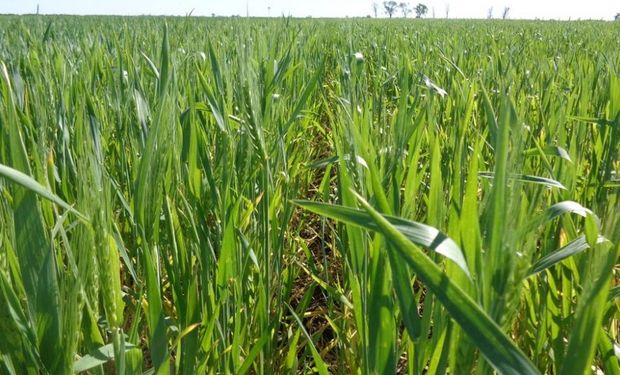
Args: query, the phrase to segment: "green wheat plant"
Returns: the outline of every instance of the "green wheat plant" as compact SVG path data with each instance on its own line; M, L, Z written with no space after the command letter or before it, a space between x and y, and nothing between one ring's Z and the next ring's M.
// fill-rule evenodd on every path
M600 22L368 20L27 16L0 16L0 374L587 374L620 374L619 282L620 222L620 25Z

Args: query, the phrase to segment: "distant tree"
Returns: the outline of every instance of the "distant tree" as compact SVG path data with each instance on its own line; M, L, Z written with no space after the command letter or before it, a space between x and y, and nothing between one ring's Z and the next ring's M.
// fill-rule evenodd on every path
M392 17L396 11L397 6L398 8L398 4L396 1L390 0L392 1L384 1L383 4L385 11L385 13L390 17L388 18L392 18Z
M487 18L488 19L492 19L493 17L493 7L491 7L488 9Z
M419 3L414 9L414 10L416 14L416 18L422 18L428 11L428 7L425 5L421 3Z
M372 4L372 8L375 19L376 18L378 17L379 5L377 2L373 2Z
M399 4L399 8L400 8L404 18L407 18L408 15L411 14L411 10L408 3L402 2Z
M446 3L445 6L445 18L448 19L449 17L450 8L450 4L448 3Z
M510 7L505 7L502 14L502 19L504 19L504 20L508 18L509 10L510 12Z
M620 13L617 13L615 16L615 21L620 21Z

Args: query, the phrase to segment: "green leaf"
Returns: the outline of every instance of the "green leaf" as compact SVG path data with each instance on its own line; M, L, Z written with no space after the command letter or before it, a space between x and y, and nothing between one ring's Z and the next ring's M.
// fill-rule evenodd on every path
M559 249L554 251L537 261L530 269L528 276L533 275L545 270L566 259L574 255L591 248L591 244L587 242L585 236L581 236ZM595 243L600 244L608 241L605 237L599 236Z
M454 262L469 276L469 268L461 250L453 240L433 227L423 224L392 216L384 215L382 216L401 233L412 242L418 245L434 251L446 257ZM316 202L301 200L296 200L294 203L314 213L331 218L336 220L348 222L373 231L378 231L379 227L369 214L361 210L340 206Z
M414 293L411 283L412 278L411 271L406 263L398 262L398 258L396 253L392 251L388 251L388 255L390 259L390 263L392 270L393 285L402 316L404 326L409 335L413 340L417 340L422 335L422 323L418 311L418 305L416 299L411 297Z
M529 156L534 156L540 154L541 150L545 155L559 157L570 162L572 162L569 154L563 147L549 145L542 147L540 151L538 148L534 148L524 151L524 155Z
M155 64L147 55L142 52L141 51L141 55L146 61L147 65L149 69L148 71L152 73L151 74L159 80L160 78L160 74Z
M598 125L610 125L610 126L614 124L614 121L603 118L599 118L583 116L568 116L568 119L576 121L590 123L594 123Z
M443 305L451 316L479 349L491 365L499 372L505 374L539 374L538 370L511 340L503 333L501 329L482 309L479 305L475 302L443 272L439 268L435 263L385 217L378 213L361 197L357 194L357 198L375 224L374 229L384 235L405 263L406 261L427 287ZM320 208L329 208L324 211L335 215L329 217L351 224L364 227L370 229L366 219L350 209L344 207L324 205Z
M603 328L600 328L599 338L598 345L598 351L600 355L603 369L606 375L620 375L620 346L607 334Z
M31 177L13 168L0 164L0 175L14 182L44 198L72 212L82 219L87 220L85 216L79 212L74 208Z
M541 214L529 221L520 231L520 236L524 236L532 230L540 226L548 223L560 216L564 214L571 213L581 216L585 218L589 215L593 216L598 226L600 220L592 211L578 203L573 201L563 201L553 205L548 208Z
M112 343L103 346L99 348L92 353L85 356L79 359L74 363L73 370L76 373L87 371L103 364L113 359L114 359L114 348ZM124 342L125 353L130 350L137 346L128 342Z
M341 160L347 161L351 161L351 154L344 154L341 159L338 155L332 157L319 160L315 161L307 166L312 169L317 169L324 168L329 165L337 163ZM355 161L362 166L368 170L368 165L366 161L359 155L355 155Z
M555 180L547 178L536 176L527 175L521 174L515 174L508 176L509 181L510 180L531 183L544 185L551 188L557 188L565 190L567 189L559 182ZM495 177L493 172L479 172L479 176L483 178L487 178L492 179Z
M283 128L285 134L288 130L288 129L297 119L302 110L307 104L307 102L310 96L314 91L323 75L323 69L318 69L309 81L302 90L301 94L297 101L296 105L294 109L290 115L289 120L285 124ZM325 64L322 61L318 66L322 68Z
M241 375L247 373L250 369L255 359L269 339L270 337L268 333L270 331L265 331L260 339L254 345L244 360L242 365L238 371L237 374Z
M443 272L439 268L435 263L385 218L371 207L362 197L356 194L359 201L378 226L379 230L394 247L402 258L407 262L429 289L443 305L451 316L479 349L490 364L499 372L503 374L539 374L538 370L511 340L503 333L501 329L482 309L476 302L472 299Z
M170 56L170 50L168 32L168 27L167 23L164 23L163 38L161 48L161 56L160 71L160 75L158 83L158 88L160 99L163 98L165 92L167 88L171 78L170 69L171 69Z
M313 342L311 337L305 328L302 321L294 311L290 305L286 304L287 307L294 318L298 324L302 332L308 341L309 348L310 348L313 359L318 372L321 375L328 375L329 373L327 366L320 356L319 352L317 351L316 347Z
M598 224L596 220L594 215L588 214L585 221L585 236L588 243L590 247L594 247L597 242L598 236Z
M570 328L570 334L566 351L566 355L558 373L561 375L584 374L590 371L595 355L596 347L599 342L600 328L603 321L605 310L604 305L608 297L609 285L620 249L617 245L615 247L598 245L595 251L589 252L587 261L588 267L581 280L583 288L575 309L574 322Z
M546 210L544 216L545 222L548 222L561 215L565 213L574 213L583 217L585 217L588 215L593 215L592 211L584 207L578 203L573 201L562 201L551 206Z

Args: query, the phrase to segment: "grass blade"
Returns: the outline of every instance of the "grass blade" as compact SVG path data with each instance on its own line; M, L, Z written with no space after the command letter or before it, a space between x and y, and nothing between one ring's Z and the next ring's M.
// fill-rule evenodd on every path
M549 254L535 262L529 270L528 277L541 272L570 257L576 254L583 252L591 247L588 243L585 236L580 236L580 237L572 241L563 247ZM597 241L598 245L609 241L605 237L599 236Z
M78 359L74 364L73 371L76 373L87 371L103 364L115 358L115 353L114 348L112 343L103 346L99 348L95 351ZM136 348L136 345L126 342L124 344L125 353L134 348Z
M290 305L286 304L287 308L299 326L302 332L308 341L308 344L319 375L330 375L326 364L322 359L313 342L312 338L304 327L303 323L299 317L295 312Z
M404 236L417 245L430 249L446 257L454 262L469 276L469 271L468 266L462 252L456 243L450 238L436 229L430 226L396 217L385 215L383 217L401 232ZM373 231L378 230L378 226L369 214L361 210L340 206L333 205L310 201L296 200L294 203L310 211L336 220L345 221Z
M52 202L72 212L82 219L87 220L85 216L79 212L74 208L28 175L10 167L0 164L0 175L23 187Z
M481 307L447 277L432 260L416 247L410 239L402 233L384 217L373 209L364 199L358 196L358 200L364 207L369 216L375 223L374 228L386 237L403 261L407 262L424 283L443 305L451 316L478 347L489 363L498 371L504 374L537 374L538 370L534 366L520 350L501 330L498 325L488 317ZM350 209L336 206L332 206L327 212L334 214L331 218L355 225L360 226L360 216Z
M514 174L508 176L508 180L530 183L539 184L546 186L550 188L557 188L561 189L566 190L566 187L559 182L553 179L536 176L527 175L521 174ZM483 178L494 179L494 172L479 172L479 176Z

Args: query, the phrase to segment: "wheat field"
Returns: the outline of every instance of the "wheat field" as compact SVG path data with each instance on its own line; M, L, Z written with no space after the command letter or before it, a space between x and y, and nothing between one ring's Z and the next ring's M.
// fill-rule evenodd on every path
M620 374L620 265L620 23L447 20L367 20L26 16L1 16L0 23L0 374L447 374Z

